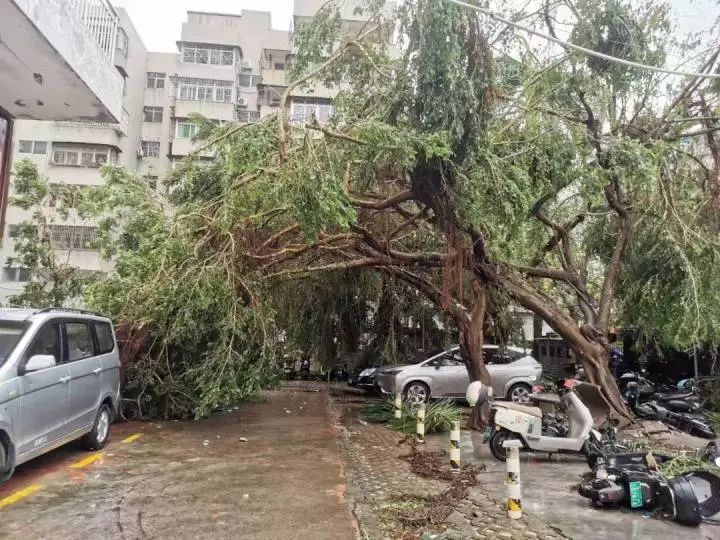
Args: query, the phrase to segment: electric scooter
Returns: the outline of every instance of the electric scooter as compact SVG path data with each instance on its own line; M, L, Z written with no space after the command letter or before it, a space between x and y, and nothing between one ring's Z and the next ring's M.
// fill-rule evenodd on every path
M569 380L570 389L560 398L565 406L568 419L568 427L566 436L551 436L543 433L543 413L539 407L533 407L510 402L493 402L491 419L492 431L489 442L491 452L496 459L505 461L506 451L502 444L508 439L518 439L523 443L522 451L539 451L544 452L583 455L587 458L588 463L592 468L601 455L622 450L622 446L615 444L614 438L603 437L602 433L595 429L594 425L604 423L609 410L600 394L599 387L586 383ZM581 399L580 393L594 406L592 412Z

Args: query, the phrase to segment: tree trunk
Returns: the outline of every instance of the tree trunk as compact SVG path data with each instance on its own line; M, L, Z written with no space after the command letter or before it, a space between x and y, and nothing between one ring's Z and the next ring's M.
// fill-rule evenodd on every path
M473 282L474 300L469 316L458 324L460 332L459 333L461 353L465 363L471 382L480 380L483 384L490 386L490 378L489 373L484 363L483 351L484 339L484 322L487 305L487 289L475 278ZM473 409L470 424L471 429L482 429L489 423L490 407L489 403L478 403Z
M542 319L568 343L576 357L583 363L589 382L598 385L610 409L610 417L623 421L631 419L632 415L623 400L616 382L609 367L609 353L607 337L594 327L587 325L580 328L575 321L564 315L562 311L525 284L509 275L497 273L493 276L497 284L520 305L530 310Z

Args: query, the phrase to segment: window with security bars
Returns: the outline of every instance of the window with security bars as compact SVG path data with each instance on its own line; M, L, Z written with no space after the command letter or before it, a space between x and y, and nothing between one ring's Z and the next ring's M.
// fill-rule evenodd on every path
M194 138L197 133L197 126L195 123L188 121L178 121L176 125L176 138L186 139L190 139Z
M232 47L225 47L190 44L184 44L182 54L182 61L186 63L203 64L223 66L230 66L234 65L234 51Z
M84 167L91 167L95 168L114 162L114 157L111 151L108 147L87 147L71 146L65 147L53 145L52 154L52 164L59 166Z
M226 103L232 103L232 97L233 83L229 81L206 79L200 79L182 78L178 80L178 98L182 100L203 101Z
M258 122L260 119L260 111L244 110L236 110L236 120L239 122Z
M43 155L47 153L47 142L43 141L36 141L20 140L18 146L18 152L26 154L38 154Z
M142 140L141 143L141 149L143 157L160 157L160 141L150 141Z
M147 89L161 89L165 87L165 83L166 73L152 72L147 72Z
M2 270L2 281L9 282L29 282L31 278L31 273L30 269L22 267L4 267Z
M98 235L98 228L90 226L54 225L49 225L50 245L55 249L70 249L89 250L94 249L93 244L97 241Z
M163 107L149 107L144 107L144 122L158 123L162 122L163 118Z
M312 122L314 117L319 123L326 123L334 111L329 99L319 98L294 98L292 103L291 114L291 121L298 123Z

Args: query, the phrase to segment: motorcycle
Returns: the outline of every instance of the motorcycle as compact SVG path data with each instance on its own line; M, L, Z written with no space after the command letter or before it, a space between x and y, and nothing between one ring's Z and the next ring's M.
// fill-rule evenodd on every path
M707 417L700 412L701 407L699 401L693 398L692 393L683 393L651 394L652 399L645 401L640 400L641 391L638 383L630 380L625 387L623 396L628 404L639 417L661 421L692 435L705 438L714 439L716 435Z
M540 408L509 402L493 402L491 417L491 432L488 436L491 453L498 460L505 461L506 453L503 443L511 439L520 440L523 445L520 451L538 451L552 453L584 455L592 468L599 458L610 453L623 451L626 449L614 441L614 430L606 431L605 435L594 428L595 422L594 417L605 418L609 412L597 386L577 381L568 381L565 386L569 388L560 398L565 407L568 421L567 431L558 428L553 423L543 422L543 414ZM584 401L594 405L594 412L590 410Z
M302 380L308 380L310 375L310 362L308 359L304 359L301 364L300 371L300 375Z

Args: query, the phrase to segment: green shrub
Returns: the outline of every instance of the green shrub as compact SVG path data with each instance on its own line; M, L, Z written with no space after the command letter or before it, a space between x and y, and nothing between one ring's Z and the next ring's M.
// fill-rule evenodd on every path
M385 424L397 431L409 434L416 432L416 414L417 408L403 402L402 415L398 420L394 416L394 404L392 399L370 404L364 407L361 414L363 418L369 422ZM459 407L452 400L444 400L427 403L425 411L425 433L450 431L453 421L459 419L460 415Z

